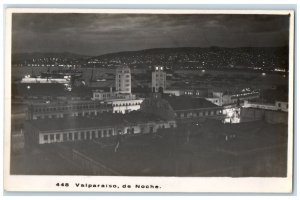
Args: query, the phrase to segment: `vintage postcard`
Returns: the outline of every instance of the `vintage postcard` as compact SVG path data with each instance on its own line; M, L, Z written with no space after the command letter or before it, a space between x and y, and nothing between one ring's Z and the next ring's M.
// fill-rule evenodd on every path
M293 140L294 14L292 10L127 10L8 8L6 12L5 55L5 133L4 187L5 191L73 191L96 192L235 192L292 193L293 173Z

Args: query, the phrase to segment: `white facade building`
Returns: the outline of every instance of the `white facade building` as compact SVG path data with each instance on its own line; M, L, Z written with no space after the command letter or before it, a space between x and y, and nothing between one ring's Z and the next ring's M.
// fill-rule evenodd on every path
M36 121L28 121L26 124L26 130L25 139L28 144L45 144L50 143L71 142L87 140L93 140L127 134L139 134L156 133L160 129L177 128L176 120L151 120L149 121L144 119L140 122L127 122L125 117L123 122L116 122L112 119L109 123L104 123L98 120L92 119L84 119L80 118L74 123L68 123L68 120L64 121L60 119L63 124L60 128L56 128L53 124L57 124L57 120L48 122L50 121L43 120L38 122Z
M140 109L140 105L141 105L144 99L113 99L115 100L110 100L108 103L110 104L111 102L113 109L113 113L121 113L123 114L128 113L132 111L136 111Z
M133 111L139 110L140 106L144 99L140 98L136 98L136 95L132 94L127 94L112 92L105 92L101 90L97 90L93 91L93 96L92 100L105 102L105 104L110 105L112 108L112 112L115 113L122 113L124 114Z
M131 93L131 77L130 68L128 67L118 67L116 70L116 92L119 93Z
M156 65L154 73L153 71L152 74L152 90L153 92L157 92L161 91L163 92L166 88L166 72L163 71L163 67L161 66L157 66Z

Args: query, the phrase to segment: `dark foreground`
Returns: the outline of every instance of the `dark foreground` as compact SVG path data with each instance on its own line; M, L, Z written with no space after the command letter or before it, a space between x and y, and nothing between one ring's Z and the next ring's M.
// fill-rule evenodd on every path
M66 143L46 145L42 145L38 147L27 147L23 151L12 154L11 163L11 174L38 175L113 175L136 176L184 176L207 177L285 177L287 168L287 126L280 124L271 124L260 122L255 122L236 124L220 124L216 122L207 122L200 126L190 126L186 127L182 126L172 130L162 130L155 134L124 136L94 140L86 142Z

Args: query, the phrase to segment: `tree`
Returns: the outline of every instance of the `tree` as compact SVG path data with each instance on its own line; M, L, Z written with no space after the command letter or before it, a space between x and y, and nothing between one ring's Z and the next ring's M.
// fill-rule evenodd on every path
M145 113L149 113L158 115L162 118L166 120L167 120L175 119L175 113L174 111L168 102L168 101L165 100L160 98L148 98L150 99L145 99L141 105L141 111Z

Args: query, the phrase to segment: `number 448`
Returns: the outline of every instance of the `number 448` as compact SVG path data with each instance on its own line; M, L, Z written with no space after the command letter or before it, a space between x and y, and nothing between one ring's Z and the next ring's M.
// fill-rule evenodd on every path
M68 187L69 185L69 183L56 183L56 186L59 187Z

